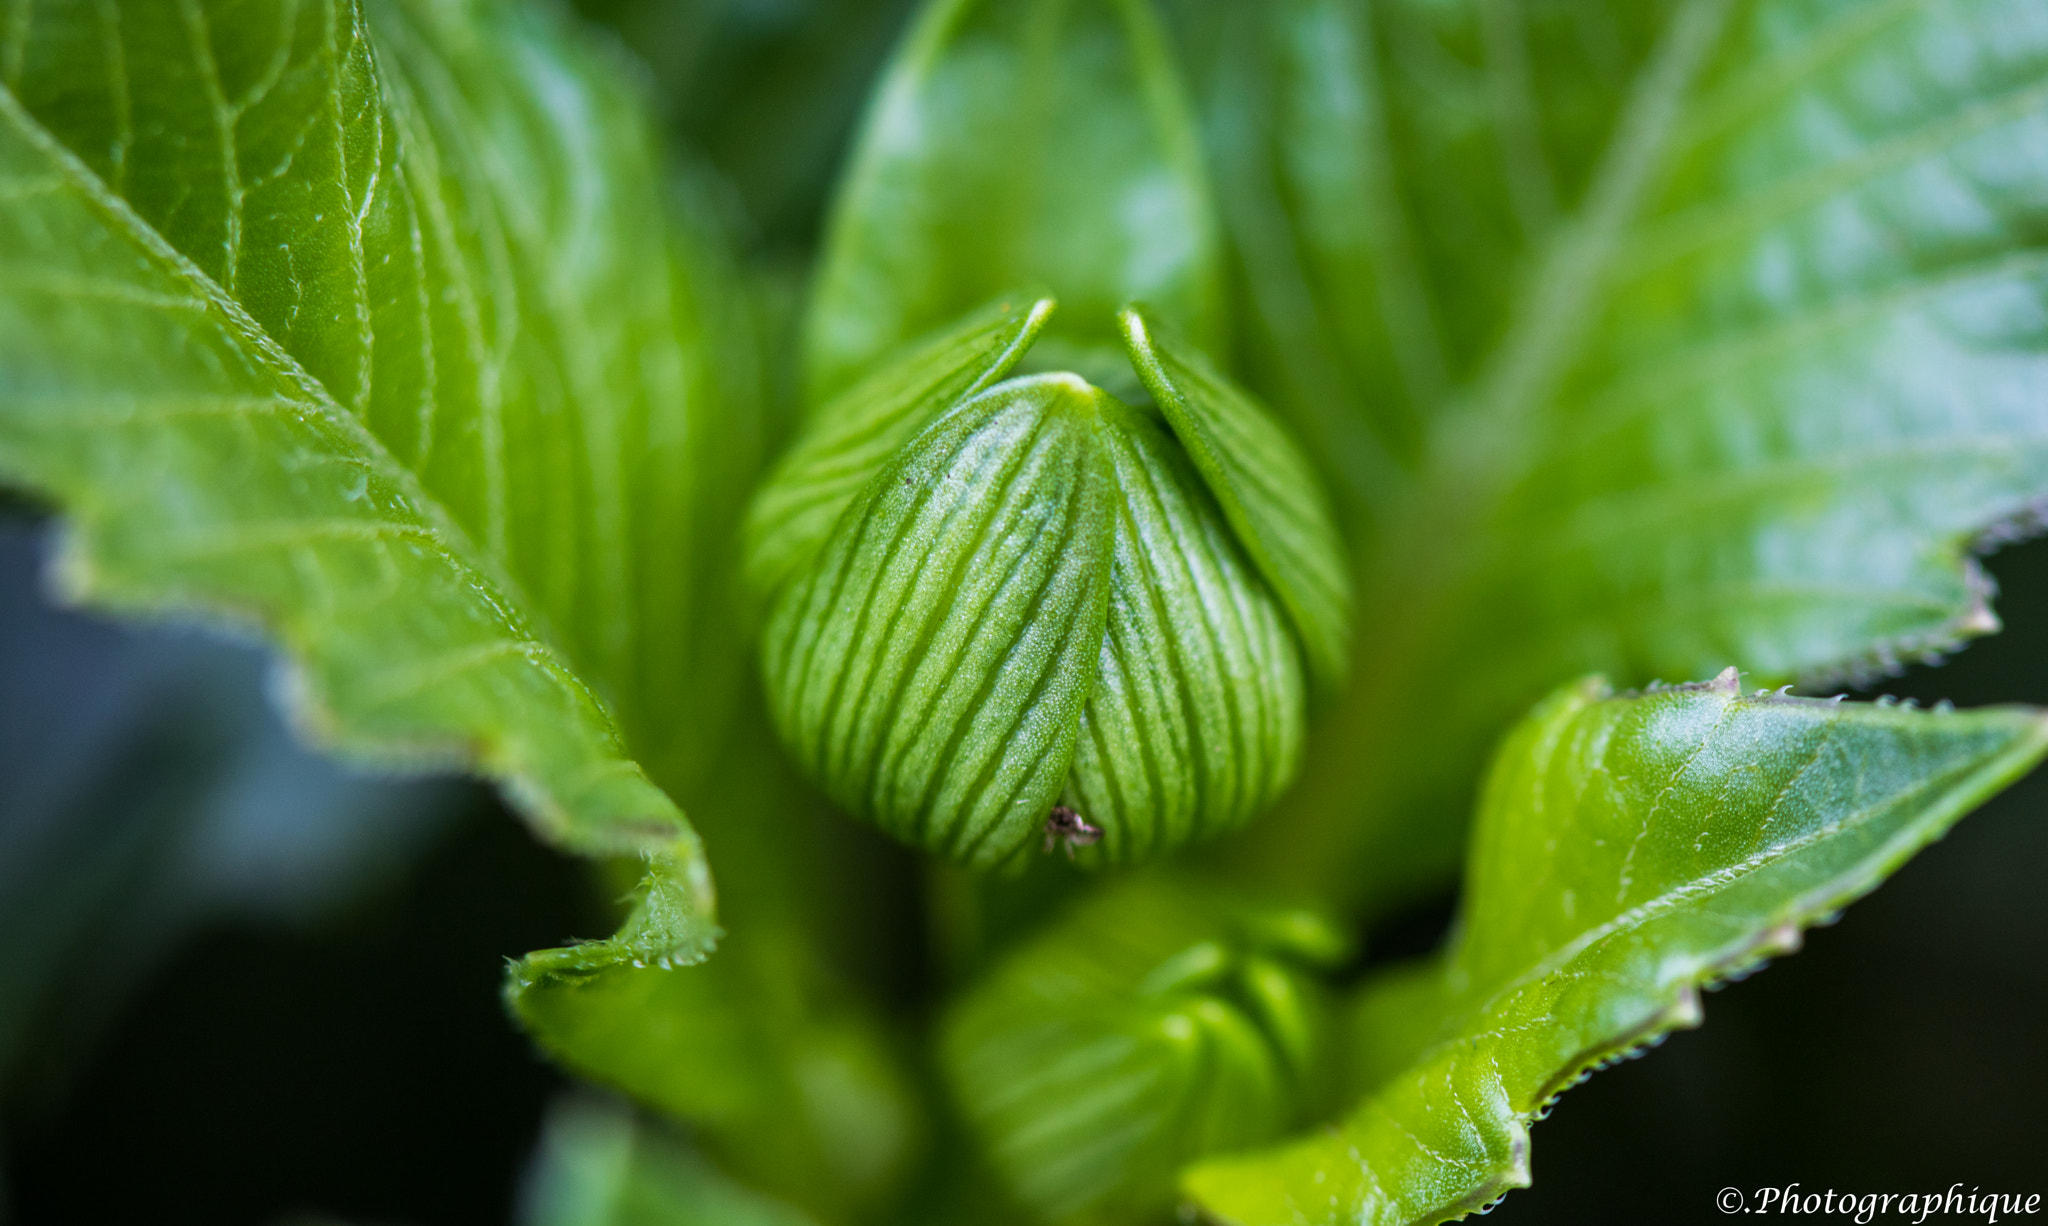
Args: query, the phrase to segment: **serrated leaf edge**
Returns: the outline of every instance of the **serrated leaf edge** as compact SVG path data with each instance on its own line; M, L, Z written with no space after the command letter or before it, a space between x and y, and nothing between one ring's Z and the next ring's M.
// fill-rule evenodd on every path
M1773 958L1799 950L1805 929L1832 924L1845 906L1871 893L1907 859L1942 836L1969 811L2048 755L2048 711L2032 708L2003 708L2030 715L2031 734L2016 737L2013 746L1980 765L1854 871L1785 906L1778 917L1655 991L1655 1007L1604 1041L1588 1046L1566 1062L1527 1105L1511 1104L1501 1122L1509 1136L1509 1157L1467 1196L1411 1220L1404 1226L1430 1226L1484 1213L1509 1192L1530 1185L1530 1124L1544 1118L1563 1092L1585 1081L1595 1072L1640 1055L1676 1030L1696 1028L1705 1020L1701 993L1753 975ZM1625 926L1609 922L1598 937L1575 940L1568 957L1552 956L1467 1011L1480 1015L1571 965L1607 939L1658 918L1652 915ZM1717 690L1743 701L1830 705L1827 700L1767 694L1742 698L1738 671L1731 667L1712 681L1669 689ZM1202 1204L1197 1184L1208 1162L1183 1170L1180 1189L1203 1220L1225 1226L1240 1226L1239 1220L1218 1215ZM1418 1053L1407 1068L1420 1068L1458 1046L1459 1038L1436 1041ZM1616 696L1603 678L1588 678L1582 685L1598 684L1602 691L1591 702ZM1219 1167L1257 1155L1239 1155L1214 1160Z
M626 822L600 835L575 830L561 796L485 744L433 746L352 733L318 686L306 661L314 652L281 618L207 598L111 582L94 565L92 509L67 505L26 473L15 473L10 480L52 496L67 524L49 572L49 585L64 604L254 632L277 650L272 691L293 731L317 749L369 767L415 771L458 761L496 783L533 828L550 842L583 855L642 854L652 863L684 867L680 881L685 889L703 888L684 928L666 936L671 956L700 962L716 944L715 901L700 842L671 800L669 813L648 813L644 826ZM509 573L480 551L407 467L397 462L361 421L349 413L236 302L26 111L7 85L0 83L0 121L10 124L69 180L108 226L139 246L216 313L238 342L298 390L323 423L355 448L394 486L434 533L436 549L452 564L475 575L479 592L504 614L508 628L523 638L528 658L585 702L599 716L620 756L614 762L655 787L626 752L615 721L601 698L566 664L548 639L545 619Z

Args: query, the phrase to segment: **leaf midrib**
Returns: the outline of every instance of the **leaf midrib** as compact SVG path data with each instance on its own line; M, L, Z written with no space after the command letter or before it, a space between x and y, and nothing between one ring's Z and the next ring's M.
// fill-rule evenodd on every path
M1445 1037L1429 1044L1409 1063L1419 1065L1449 1049L1493 1032L1464 1030L1465 1021L1490 1016L1503 1001L1555 973L1602 940L1680 912L1695 899L1711 895L1884 814L1912 808L1912 801L1931 793L1947 792L1903 825L1883 845L1887 851L1900 837L1934 826L1974 803L1987 781L1994 781L2037 753L2039 741L2048 735L2048 725L2036 716L2031 735L2015 734L2012 745L1985 762L1966 766L1944 775L1916 780L1914 786L1709 873L1688 880L1586 929L1480 999L1452 1012L1457 1024L1445 1026ZM1787 904L1785 923L1809 920L1820 894L1830 899L1858 891L1858 876L1868 877L1869 856ZM1826 700L1770 696L1732 699L1731 709L1744 703L1790 704L1833 708ZM1453 989L1454 995L1465 995L1470 989Z
M1645 198L1658 179L1682 117L1679 106L1696 81L1718 39L1732 0L1686 0L1638 77L1577 215L1558 227L1511 315L1509 328L1464 405L1451 405L1431 445L1435 468L1459 470L1485 439L1493 467L1528 448L1509 445L1526 437L1531 419L1582 351L1597 319L1592 307Z

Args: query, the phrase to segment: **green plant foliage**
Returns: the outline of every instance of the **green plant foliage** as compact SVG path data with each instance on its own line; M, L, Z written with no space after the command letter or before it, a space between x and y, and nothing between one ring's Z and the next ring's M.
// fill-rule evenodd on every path
M719 766L689 793L693 818L716 858L720 920L727 930L713 959L695 966L628 970L527 958L509 967L503 991L509 1012L547 1055L575 1074L612 1086L690 1126L693 1142L727 1172L825 1222L878 1219L902 1192L929 1139L927 1112L904 1043L871 987L874 969L896 954L887 918L895 886L880 846L827 807L790 767L757 700L745 694L723 712L731 725ZM612 893L631 883L613 866Z
M1305 871L1360 902L1394 895L1452 865L1462 832L1445 819L1496 729L1560 677L1595 669L1630 683L1709 673L1733 658L1772 682L1876 674L1996 628L1971 552L2048 490L2040 271L2048 36L2034 7L2005 0L1884 3L1499 4L1290 0L1236 11L1204 86L1218 114L1220 181L1244 261L1261 388L1326 461L1363 542L1357 640L1374 646L1284 822L1250 851L1290 881Z
M1128 378L1117 352L1115 312L1131 299L1146 300L1211 350L1222 336L1221 246L1197 136L1171 55L1148 0L1027 0L1023 3L930 0L879 85L839 193L806 332L807 381L814 402L834 396L906 342L949 324L965 310L1020 285L1046 284L1066 306L1038 355L1047 369L1069 367L1098 382Z
M541 1162L521 1215L522 1226L816 1226L811 1217L732 1182L707 1160L661 1130L635 1119L630 1112L598 1103L572 1101L555 1107L542 1140Z
M1370 1093L1338 1128L1263 1155L1218 1160L1193 1169L1186 1187L1218 1220L1232 1224L1437 1222L1474 1210L1529 1182L1528 1121L1588 1070L1700 1018L1699 987L1742 974L1770 955L1797 948L1800 931L1874 888L1896 866L2048 752L2048 716L2023 708L1926 712L1741 692L1732 667L1714 681L1619 698L1597 677L1564 688L1539 705L1501 746L1484 790L1469 860L1463 919L1453 948L1422 970L1399 972L1365 991L1353 1026L1355 1081Z
M257 14L40 4L28 22L2 23L6 160L0 172L0 467L58 500L72 528L64 575L74 596L131 610L250 618L281 638L295 661L294 713L320 740L382 763L475 765L498 776L551 840L643 866L637 905L616 938L532 955L509 976L511 1003L555 1057L693 1119L752 1176L831 1208L881 1194L909 1160L917 1121L874 1018L820 967L813 927L859 928L789 903L817 873L794 849L809 799L760 786L778 771L766 728L735 692L748 666L732 597L733 531L760 444L741 294L702 218L670 193L621 64L557 21L503 6L322 6ZM749 935L704 991L674 984L663 967L701 958L714 937L710 882L694 835L628 752L668 788L752 819L714 821ZM747 1047L667 1043L675 1035L744 1035ZM749 839L783 837L772 863ZM230 103L209 103L209 70ZM218 160L235 137L233 174Z
M1310 469L1263 411L1179 340L1156 349L1137 310L1123 313L1140 373L1173 398L1164 424L1067 372L996 381L1021 360L1053 309L1046 299L1027 310L1000 302L887 364L823 409L759 495L749 521L749 572L768 611L762 649L771 707L790 752L837 802L901 839L979 867L1013 863L1043 833L1056 801L1074 807L1101 835L1091 860L1130 861L1242 824L1267 805L1294 772L1303 730L1302 647L1320 664L1345 648L1343 559Z
M1349 650L1350 587L1342 548L1318 481L1294 443L1265 410L1180 337L1147 320L1143 311L1128 307L1118 315L1130 358L1144 385L1184 446L1238 537L1288 611L1312 668L1325 683L1335 684L1347 670Z
M1094 856L1111 861L1136 860L1246 823L1266 808L1297 771L1304 718L1303 667L1280 605L1257 577L1223 519L1201 495L1199 481L1177 443L1148 417L1129 411L1104 417L1103 443L1121 493L1113 534L1104 542L1110 566L1106 624L1094 685L1082 716L1070 791L1078 810L1105 830Z
M1114 477L1095 443L1107 397L1073 376L1047 376L998 386L949 412L883 468L854 512L843 516L815 564L782 595L769 619L763 647L768 686L785 742L838 802L900 837L982 866L1006 860L1035 836L1063 785L1102 635Z
M655 84L655 100L670 129L729 181L761 239L775 245L808 243L870 82L915 5L909 0L575 0L576 11L615 30L647 63Z
M1007 1185L1021 1201L1053 1220L1127 1221L1170 1204L1175 1171L1193 1157L1268 1140L1299 1116L1331 1078L1326 1001L1309 971L1328 967L1345 954L1345 939L1319 914L1236 898L1205 883L1152 876L1125 882L1089 900L1008 959L964 998L944 1024L940 1050L950 1083Z
M508 0L0 1L0 474L63 514L62 594L103 609L251 626L281 646L288 708L311 737L353 760L476 770L629 900L617 936L528 955L507 972L506 1006L552 1059L691 1126L689 1147L615 1108L572 1108L550 1135L534 1222L1110 1222L1165 1215L1177 1193L1221 1223L1428 1222L1475 1209L1528 1180L1528 1123L1584 1071L1698 1019L1698 991L1779 953L2048 751L2037 711L1926 712L1739 693L1737 677L1663 688L1739 660L1766 683L1869 678L1998 628L1976 554L2048 516L2048 18L2038 0L1272 0L928 0L879 77L813 269L794 266L852 73L885 42L908 0L849 3L798 45L726 55L802 6L585 0L627 29L674 31L651 79L557 11ZM1466 911L1449 950L1332 1003L1345 928L1448 879L1464 858ZM1058 806L1079 814L1083 867L1129 865L1235 830L1180 875L1101 880L1046 859ZM1006 877L911 861L834 806L912 845ZM756 209L747 264L726 249L731 202ZM654 114L733 177L669 156ZM719 858L720 913L697 833Z
M702 958L715 936L709 880L695 834L631 753L704 755L706 735L672 677L693 673L712 702L729 692L734 666L699 650L714 618L695 591L724 548L705 533L743 485L749 447L743 361L721 351L730 330L707 322L721 272L705 240L680 228L633 91L612 85L618 69L559 22L501 6L324 4L263 10L142 4L40 6L0 29L0 471L52 497L69 515L60 579L70 597L139 613L192 612L262 625L288 648L292 713L316 739L379 763L467 763L499 779L543 835L579 853L644 859L642 901L617 939L548 957L582 964Z
M831 1218L889 1195L915 1142L916 1102L879 1035L875 1019L846 997L822 1001L805 988L815 971L802 964L803 947L767 932L739 932L727 941L732 948L700 966L658 974L556 977L509 994L520 1023L559 1058L582 1075L629 1088L645 1103L702 1127L704 1143L728 1169Z
M842 513L885 463L945 409L1001 380L1015 367L1053 314L1053 300L1041 299L1027 304L1002 300L969 315L964 321L892 361L812 414L809 426L777 463L753 501L746 523L746 574L756 599L764 604L816 555Z

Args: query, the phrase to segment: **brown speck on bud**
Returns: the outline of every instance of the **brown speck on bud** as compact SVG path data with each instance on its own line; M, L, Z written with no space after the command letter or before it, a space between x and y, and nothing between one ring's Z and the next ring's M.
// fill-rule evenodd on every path
M1090 823L1072 808L1064 805L1056 805L1051 809L1045 824L1044 852L1050 853L1056 843L1063 846L1069 859L1074 859L1074 847L1092 845L1101 839L1103 831L1100 827Z

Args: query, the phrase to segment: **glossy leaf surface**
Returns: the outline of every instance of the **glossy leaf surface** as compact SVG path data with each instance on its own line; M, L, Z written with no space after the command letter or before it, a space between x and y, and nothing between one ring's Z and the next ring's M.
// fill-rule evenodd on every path
M517 6L333 3L270 7L40 4L0 32L0 471L59 503L71 529L59 576L72 597L130 611L232 618L260 626L288 649L293 714L317 738L380 763L463 763L498 779L545 836L577 852L645 859L643 901L620 938L557 956L581 964L702 957L715 936L709 881L694 833L633 757L693 742L686 672L713 697L737 675L730 651L698 657L697 633L713 620L692 601L692 579L717 564L699 535L737 494L751 445L729 354L717 354L699 295L720 273L708 246L679 227L633 92L570 28Z
M1486 741L1543 689L1590 667L1630 684L1748 662L1770 681L1874 673L1996 628L1974 553L2038 522L2048 491L2039 241L2048 231L2048 22L2032 0L1294 0L1172 4L1207 100L1216 176L1205 183L1170 50L1144 0L936 0L893 63L851 164L809 322L810 427L758 503L745 539L780 731L835 799L908 839L984 865L1035 850L1047 807L1066 802L1105 828L1084 859L1124 863L1248 821L1308 762L1291 805L1210 863L1368 913L1449 874ZM517 963L509 1003L556 1060L682 1118L729 1176L600 1137L588 1213L917 1221L949 1194L909 1191L928 1121L865 979L903 993L905 867L806 793L734 680L749 658L733 522L765 423L747 373L753 288L735 290L700 217L675 218L629 72L553 17L458 0L243 5L36 2L0 11L0 469L72 514L71 591L131 612L223 614L269 628L290 649L298 710L332 743L377 761L466 762L495 775L563 845L623 858L638 900L621 935ZM947 1030L946 1063L987 1152L934 1139L936 1179L974 1181L988 1156L1012 1193L1059 1217L1162 1210L1179 1162L1327 1118L1345 1066L1352 1117L1277 1154L1201 1165L1184 1185L1225 1221L1426 1220L1472 1208L1528 1177L1526 1120L1586 1065L1693 1019L1694 989L1782 948L2042 753L2032 713L1922 714L1736 696L1731 682L1618 700L1591 686L1557 695L1504 749L1485 799L1456 949L1369 988L1330 1055L1306 953L1251 933L1228 892L1110 888L969 995ZM712 965L709 878L671 796L704 815L737 935ZM1261 415L1279 406L1340 498L1344 532L1331 531L1303 461ZM1050 325L1042 302L956 321L991 294L1035 283L1068 304ZM1303 675L1337 681L1338 703L1304 755ZM1225 328L1213 190L1241 263ZM1356 549L1369 587L1350 605L1338 540ZM1138 408L1072 378L1001 380L1069 365Z
M1099 383L1128 375L1116 353L1115 311L1134 298L1147 300L1208 347L1222 338L1220 245L1196 132L1166 41L1146 0L931 1L924 9L879 84L835 207L806 334L808 388L814 401L836 395L898 346L1019 285L1045 285L1064 305L1037 357L1044 369L1071 368Z
M1012 1192L1050 1220L1124 1221L1170 1202L1174 1170L1194 1156L1269 1139L1296 1116L1328 1075L1326 1001L1307 971L1342 956L1344 941L1319 915L1230 897L1210 885L1155 877L1124 883L1089 901L1009 959L964 998L943 1027L942 1056L952 1087Z
M1221 1222L1421 1223L1455 1218L1529 1182L1529 1120L1591 1066L1701 1019L1698 989L1797 947L1800 930L1871 890L1900 863L2048 752L2048 718L2024 708L1926 712L1740 692L1733 668L1713 682L1618 698L1597 678L1565 688L1541 704L1503 743L1486 784L1469 861L1463 920L1452 950L1423 969L1396 973L1365 992L1352 1029L1357 1082L1368 1096L1337 1128L1264 1155L1218 1160L1193 1170L1185 1185Z
M1706 673L1735 658L1772 681L1878 673L1997 627L1971 553L2048 496L2048 418L2040 412L2047 347L2038 256L2048 170L2048 26L2037 6L2000 0L1929 3L1598 3L1558 7L1295 0L1244 13L1211 89L1219 107L1250 98L1265 125L1237 123L1227 171L1265 358L1258 381L1328 462L1365 542L1358 641L1374 646L1329 737L1372 753L1312 752L1298 810L1254 851L1280 874L1327 873L1331 891L1366 902L1449 868L1461 828L1449 819L1490 734L1558 677L1595 668L1630 683Z

